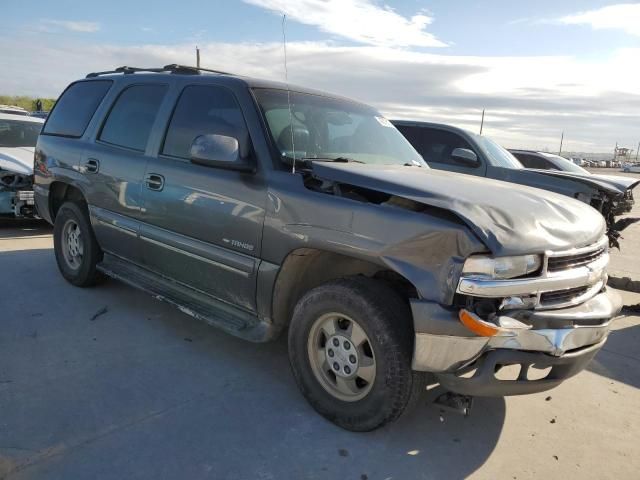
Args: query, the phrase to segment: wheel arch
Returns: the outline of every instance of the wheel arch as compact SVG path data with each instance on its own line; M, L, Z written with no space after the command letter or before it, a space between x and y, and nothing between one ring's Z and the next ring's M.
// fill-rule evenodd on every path
M73 201L83 205L86 209L87 201L83 191L78 186L68 182L62 181L53 181L49 187L49 198L48 205L50 217L53 223L61 206L67 201Z
M274 285L271 298L272 303L271 308L272 320L277 331L281 331L286 328L289 322L294 308L298 301L307 291L331 280L352 276L360 275L377 279L390 285L407 301L413 297L417 297L416 289L412 283L404 277L396 272L390 270L388 266L338 253L314 248L299 248L289 253L280 267Z

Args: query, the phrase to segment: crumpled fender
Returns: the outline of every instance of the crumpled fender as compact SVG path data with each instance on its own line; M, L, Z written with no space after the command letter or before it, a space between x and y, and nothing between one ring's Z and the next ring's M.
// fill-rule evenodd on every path
M595 209L579 201L551 192L467 175L414 167L327 163L314 162L313 171L318 177L388 193L453 212L465 223L496 256L541 253L549 249L562 250L594 243L604 235L606 227L604 219Z

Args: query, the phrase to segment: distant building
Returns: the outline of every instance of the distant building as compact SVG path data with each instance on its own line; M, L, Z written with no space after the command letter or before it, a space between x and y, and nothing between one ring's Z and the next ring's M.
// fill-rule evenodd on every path
M616 147L614 153L614 161L624 161L628 160L631 156L633 149L626 148L622 147Z

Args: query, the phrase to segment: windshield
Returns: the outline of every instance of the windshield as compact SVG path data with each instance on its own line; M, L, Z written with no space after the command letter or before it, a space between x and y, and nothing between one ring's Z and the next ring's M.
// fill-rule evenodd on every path
M265 118L273 140L283 158L290 160L294 158L295 149L295 160L314 159L352 161L370 164L416 165L428 168L425 162L404 137L391 123L374 109L350 101L317 95L290 92L291 113L288 109L288 91L271 89L255 89L254 93Z
M524 169L523 165L509 152L504 148L489 138L487 137L476 135L476 140L483 150L485 154L489 157L493 166L503 167L511 169Z
M0 147L35 147L38 136L42 127L42 123L32 122L27 122L12 120L4 120L0 119Z
M590 172L570 161L564 158L557 155L552 154L542 153L545 157L550 158L555 165L562 171L584 174L590 175Z

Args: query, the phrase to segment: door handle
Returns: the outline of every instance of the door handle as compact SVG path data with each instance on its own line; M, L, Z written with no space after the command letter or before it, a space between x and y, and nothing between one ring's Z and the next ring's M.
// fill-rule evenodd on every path
M85 168L87 173L98 173L99 169L99 162L97 159L89 158L85 163Z
M145 175L145 180L144 182L146 187L151 190L157 191L161 191L164 186L164 177L161 175L153 173Z

